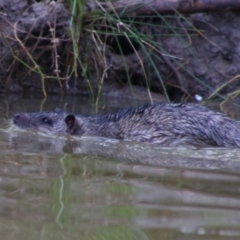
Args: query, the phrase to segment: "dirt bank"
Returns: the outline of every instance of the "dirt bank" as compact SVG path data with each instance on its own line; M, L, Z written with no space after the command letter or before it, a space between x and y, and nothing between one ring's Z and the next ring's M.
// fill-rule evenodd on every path
M164 18L149 16L134 18L134 22L124 18L113 22L100 20L96 20L93 13L87 11L84 19L78 44L79 57L75 71L73 70L74 62L74 54L72 38L70 32L70 14L68 8L62 3L52 2L48 3L29 0L0 0L0 41L1 51L0 72L1 76L0 85L3 92L14 92L29 91L42 93L42 89L46 89L46 93L82 94L87 92L96 96L100 93L111 96L129 96L129 90L125 90L125 84L131 84L147 87L157 94L166 93L170 96L171 100L187 99L194 100L196 94L205 97L210 96L219 87L239 74L240 70L240 33L239 29L240 23L240 15L238 11L228 10L214 12L189 14L183 16L169 15ZM240 82L236 79L221 90L221 94L229 94L239 89ZM155 41L153 45L131 35L130 30L135 33L142 33L147 40ZM113 26L119 34L115 36L108 26ZM147 90L145 96L150 96ZM159 99L156 94L153 99Z

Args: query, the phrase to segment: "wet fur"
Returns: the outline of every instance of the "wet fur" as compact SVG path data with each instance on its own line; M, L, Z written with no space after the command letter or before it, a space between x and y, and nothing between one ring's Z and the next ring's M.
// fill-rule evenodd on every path
M97 136L127 140L154 143L164 146L191 145L229 147L240 147L240 122L233 120L221 113L215 112L201 105L195 104L157 104L151 105L147 104L136 108L123 109L114 114L90 116L73 114L58 110L50 112L34 113L22 113L14 116L13 121L19 128L32 129L42 131L47 131L56 134L67 134L85 136ZM43 121L44 118L49 119L49 123Z

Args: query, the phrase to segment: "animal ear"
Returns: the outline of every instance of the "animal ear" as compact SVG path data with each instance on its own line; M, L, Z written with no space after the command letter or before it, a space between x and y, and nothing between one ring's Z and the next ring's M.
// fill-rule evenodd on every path
M70 114L72 115L67 115L65 118L65 122L67 126L67 133L74 134L74 133L77 129L77 122L75 116L75 115Z

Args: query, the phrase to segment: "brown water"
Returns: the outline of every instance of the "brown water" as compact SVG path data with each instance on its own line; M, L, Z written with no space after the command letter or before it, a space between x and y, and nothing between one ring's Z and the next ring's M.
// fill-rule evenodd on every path
M240 239L240 149L227 149L161 148L149 145L125 143L113 140L95 138L69 139L52 136L44 136L28 132L23 132L7 128L5 118L18 111L39 111L41 100L20 99L14 100L1 100L0 139L0 233L1 239L18 239L23 240L32 239L96 239L105 240L140 239L149 240L162 239L167 240L186 239L190 240L215 239ZM76 100L66 99L61 101L53 100L42 104L42 109L47 110L57 107L63 108L68 101L67 109L85 112L94 112L95 108L88 104L89 100L81 100L81 107L75 105ZM118 108L118 102L111 101L103 111Z

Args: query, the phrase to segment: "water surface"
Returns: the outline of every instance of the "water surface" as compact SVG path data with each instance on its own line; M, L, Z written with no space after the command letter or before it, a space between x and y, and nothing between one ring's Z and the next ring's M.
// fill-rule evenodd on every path
M212 148L199 149L191 148L160 148L156 146L96 138L68 138L52 136L45 136L30 132L18 131L7 127L7 121L15 112L26 111L50 110L56 107L65 108L79 112L90 113L96 112L96 108L85 99L52 100L43 104L40 99L30 99L18 98L12 101L1 99L0 134L0 233L1 239L112 239L164 239L168 240L183 239L195 240L210 239L240 239L240 150L236 149ZM118 101L107 102L103 108L99 108L98 112L109 112L117 109L121 106L128 106L130 103L122 103Z

